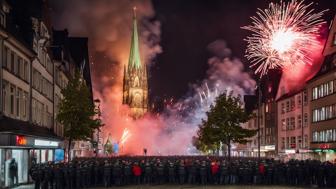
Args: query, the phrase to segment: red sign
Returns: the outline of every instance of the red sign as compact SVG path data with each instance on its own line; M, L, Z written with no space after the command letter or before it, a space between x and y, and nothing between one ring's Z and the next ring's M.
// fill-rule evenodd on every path
M27 145L27 141L25 137L23 136L16 136L16 145Z
M320 147L322 149L329 149L330 148L330 144L321 144Z

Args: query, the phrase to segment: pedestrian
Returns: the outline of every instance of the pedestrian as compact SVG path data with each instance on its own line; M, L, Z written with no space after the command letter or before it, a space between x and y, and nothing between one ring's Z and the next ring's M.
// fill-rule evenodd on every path
M211 165L211 175L213 179L213 183L216 184L218 184L219 180L219 166L218 162L212 162Z
M179 182L180 184L184 184L185 182L185 176L186 172L185 168L184 163L185 162L181 161L178 168Z
M136 161L132 168L132 170L134 177L135 181L133 182L138 185L141 183L141 178L142 172L141 168L137 162Z

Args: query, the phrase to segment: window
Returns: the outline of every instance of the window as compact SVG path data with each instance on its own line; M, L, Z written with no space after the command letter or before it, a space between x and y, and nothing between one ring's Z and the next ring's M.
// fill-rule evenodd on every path
M290 110L290 102L288 101L286 101L286 112L289 112Z
M284 149L285 147L285 138L283 137L281 138L281 142L282 146L281 144L281 149Z
M289 147L290 141L289 139L291 138L287 137L286 138L286 149L290 148Z
M3 55L3 67L7 67L7 61L8 49L5 45Z
M286 120L284 119L282 119L282 127L281 127L284 132L286 129Z
M29 93L25 92L23 94L23 101L22 105L23 103L22 114L25 119L26 117L27 119L27 115L28 101L28 94Z
M304 148L308 148L308 135L304 135Z
M16 54L14 54L14 69L13 73L18 76L19 76L18 66L19 62L18 61L18 56L17 58Z
M299 148L302 148L302 136L298 136L297 139L297 143Z
M290 148L296 148L296 137L290 137Z
M308 103L308 97L306 89L303 93L304 106L305 105L309 104Z
M313 142L318 142L319 137L319 133L317 132L313 132Z
M298 121L297 128L301 128L302 124L302 116L300 115L298 115L297 119Z
M335 84L334 80L330 80L332 81L329 81L325 83L321 84L317 86L312 89L312 99L314 100L333 94L335 92L334 87L334 82Z
M5 80L3 80L2 92L3 96L2 103L4 104L2 104L3 106L3 110L6 114L8 110L7 105L8 107L8 96L6 95L10 94L8 92L8 82Z
M295 108L295 98L294 97L290 99L290 107L291 105L290 109L292 112Z
M14 101L15 96L14 98L15 92L15 88L12 84L10 87L10 114L12 114L13 116L14 112L14 104L15 102L14 103L15 99Z
M269 111L269 105L270 104L266 103L265 112L268 113Z
M29 82L29 66L27 61L23 61L23 79L28 82Z
M302 100L301 99L301 95L299 95L297 96L297 100L298 104L297 102L298 105L296 106L301 107Z
M285 112L285 106L283 102L281 104L281 113L284 114Z
M20 101L21 89L19 88L17 88L16 93L16 116L19 117L20 117Z
M336 46L336 33L334 33L334 36L333 45Z
M308 126L308 114L306 112L304 115L304 127Z
M294 130L295 128L295 117L291 117L290 120L290 130Z
M336 109L336 104L332 105L331 105L323 107L316 109L314 109L312 113L313 113L313 122L317 122L331 119L335 118L336 112L335 113Z
M10 57L10 71L13 72L14 72L14 68L15 66L14 63L15 65L14 58L14 54L11 50Z
M5 29L6 25L6 18L5 13L1 12L0 15L0 23Z

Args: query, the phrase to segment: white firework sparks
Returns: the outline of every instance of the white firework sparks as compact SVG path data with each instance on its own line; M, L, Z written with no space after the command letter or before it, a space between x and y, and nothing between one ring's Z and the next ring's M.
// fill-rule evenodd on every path
M322 18L325 11L315 13L314 9L310 9L313 3L307 5L300 1L293 0L287 3L282 1L279 3L271 3L268 8L264 10L258 9L257 16L251 17L252 21L252 25L241 27L254 33L246 39L247 43L246 57L251 61L251 67L256 67L255 73L263 75L267 73L269 69L281 68L297 64L311 64L312 62L311 55L319 44L318 38L321 25L325 23Z

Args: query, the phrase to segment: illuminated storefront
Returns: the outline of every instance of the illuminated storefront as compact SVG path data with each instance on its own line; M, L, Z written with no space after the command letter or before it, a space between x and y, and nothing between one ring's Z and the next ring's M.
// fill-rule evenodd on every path
M31 166L35 163L42 163L50 161L62 161L64 158L63 142L59 139L54 139L37 137L33 136L12 134L13 133L0 133L0 171L1 175L0 180L0 188L6 187L10 187L16 184L20 184L27 183L32 181L28 173Z
M323 161L328 161L332 162L336 161L336 145L333 143L324 143L320 144L312 144L313 149L312 149L314 156L314 158Z

